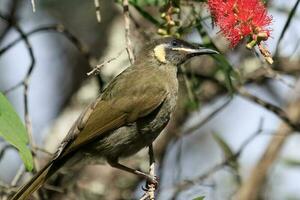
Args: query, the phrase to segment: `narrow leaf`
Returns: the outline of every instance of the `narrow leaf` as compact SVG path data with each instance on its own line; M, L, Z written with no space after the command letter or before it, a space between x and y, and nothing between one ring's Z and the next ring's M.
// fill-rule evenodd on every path
M204 200L205 198L205 196L200 196L193 199L194 200Z
M285 158L284 160L283 158L283 163L288 166L291 167L298 167L299 169L300 165L300 160L296 160L291 158Z
M21 121L19 117L15 111L13 107L3 94L0 91L0 137L2 137L5 141L9 143L17 149L19 153L21 158L26 166L27 170L31 171L33 168L33 160L31 152L29 148L27 147L28 141L26 130L23 123Z
M222 150L224 154L226 160L227 158L228 160L228 165L234 169L234 170L238 171L238 163L231 148L227 143L222 137L215 133L213 133L213 137Z

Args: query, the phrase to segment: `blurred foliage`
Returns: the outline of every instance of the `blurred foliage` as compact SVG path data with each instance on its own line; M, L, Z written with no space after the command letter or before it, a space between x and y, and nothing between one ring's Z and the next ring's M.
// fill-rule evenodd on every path
M287 166L291 167L295 167L299 168L300 166L300 160L298 160L290 158L285 158L284 160L283 158L283 163Z
M10 103L2 93L0 93L0 135L3 139L9 143L17 149L25 165L27 170L31 171L33 168L33 160L32 155L30 150L27 146L28 142L28 136L25 128L19 117Z
M227 163L231 168L237 172L239 168L238 160L237 159L233 151L229 145L227 143L221 136L216 133L213 133L213 137L214 139L217 143L221 149L225 157L225 160L228 160L228 163Z
M204 200L205 198L205 196L200 196L193 199L194 200Z

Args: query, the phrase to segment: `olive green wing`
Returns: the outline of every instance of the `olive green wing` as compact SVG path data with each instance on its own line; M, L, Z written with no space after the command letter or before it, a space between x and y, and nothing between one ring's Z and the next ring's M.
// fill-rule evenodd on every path
M129 123L136 121L137 119L148 115L162 104L166 98L167 92L163 88L155 87L151 87L151 83L146 91L142 91L140 94L133 88L129 90L126 96L119 96L117 95L108 99L101 99L101 98L89 106L73 126L65 140L63 141L58 153L57 152L56 158L67 154L76 150L82 146L88 143L104 136L104 134L116 129Z

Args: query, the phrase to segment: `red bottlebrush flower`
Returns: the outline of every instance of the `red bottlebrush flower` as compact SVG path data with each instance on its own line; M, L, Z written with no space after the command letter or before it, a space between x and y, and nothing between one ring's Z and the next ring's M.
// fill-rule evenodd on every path
M208 4L212 15L216 23L220 28L222 33L226 36L231 43L232 48L237 45L239 41L248 36L254 36L260 33L265 33L266 36L265 41L270 35L271 30L267 27L272 21L272 17L268 15L265 7L261 0L208 0Z
M251 36L250 42L247 44L247 48L251 49L253 46L258 45L260 50L264 56L266 60L270 63L272 63L272 59L268 50L264 48L261 42L266 40L270 37L271 30L268 26L272 23L272 16L268 15L265 7L261 0L208 0L208 5L215 23L220 27L221 31L230 42L232 47L235 47L244 37ZM268 59L266 56L264 55L268 55ZM261 51L263 48L263 52Z

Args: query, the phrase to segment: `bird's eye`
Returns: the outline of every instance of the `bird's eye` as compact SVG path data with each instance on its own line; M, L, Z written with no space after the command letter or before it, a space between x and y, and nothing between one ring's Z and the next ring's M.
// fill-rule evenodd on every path
M174 47L178 46L178 44L176 40L173 40L171 44L173 45L171 46L176 46Z

